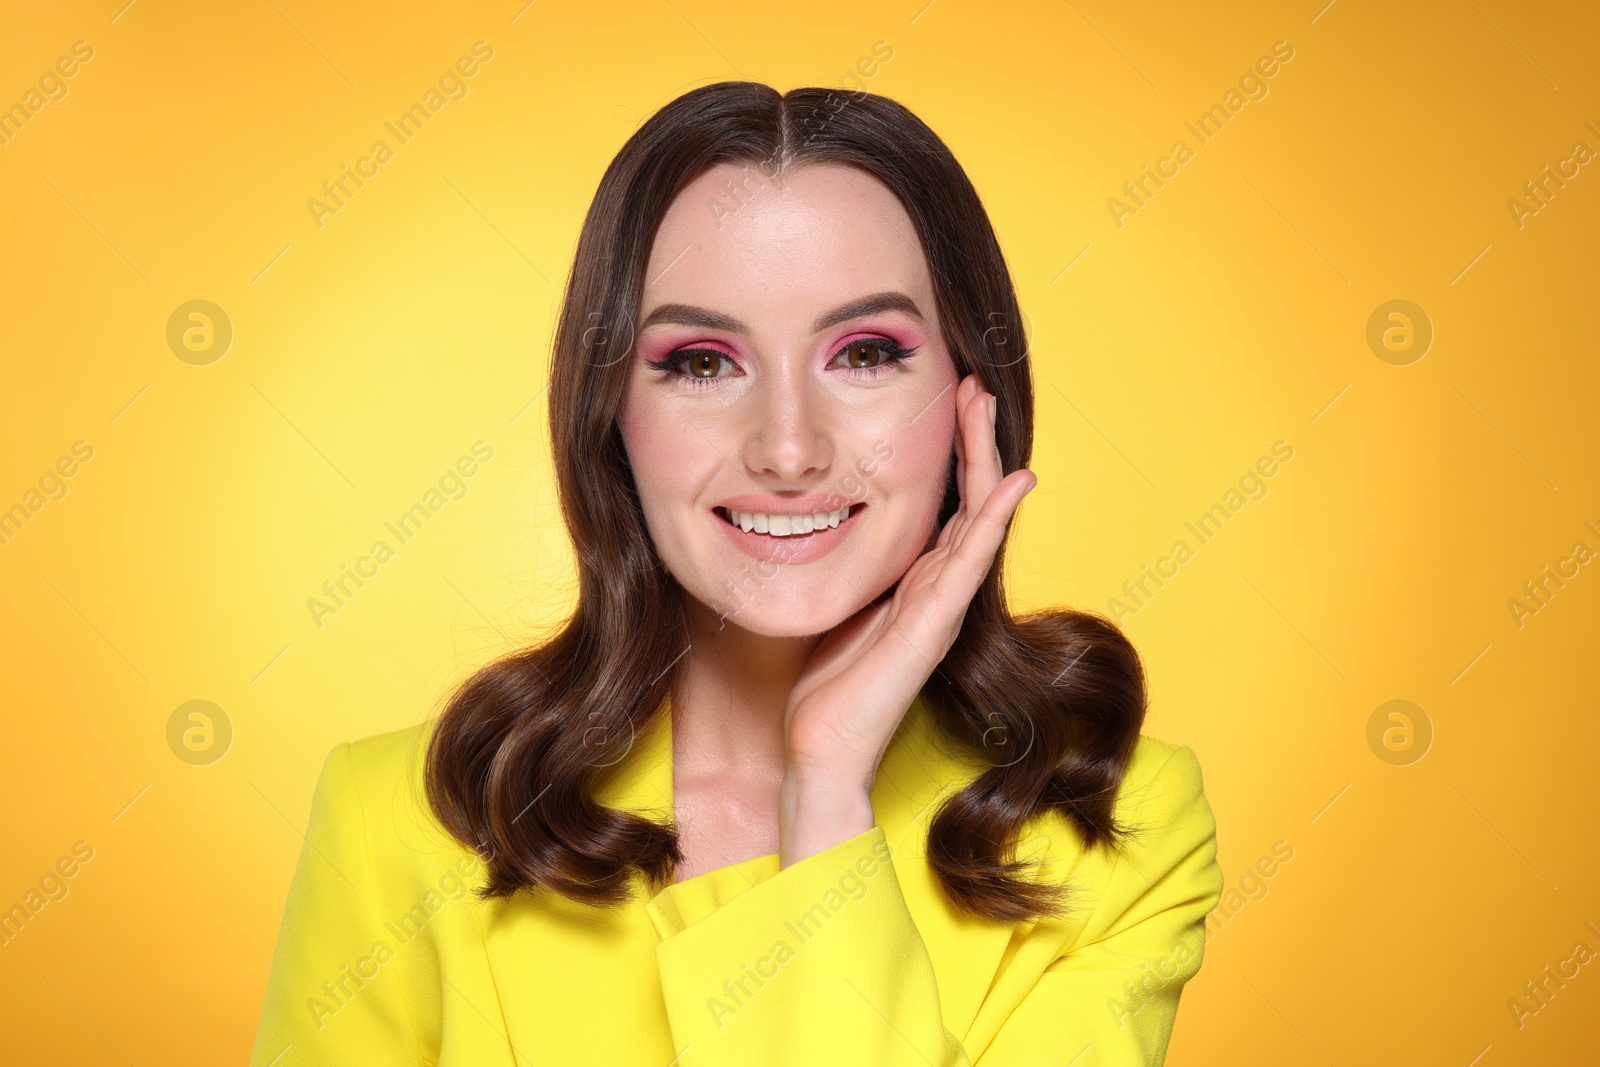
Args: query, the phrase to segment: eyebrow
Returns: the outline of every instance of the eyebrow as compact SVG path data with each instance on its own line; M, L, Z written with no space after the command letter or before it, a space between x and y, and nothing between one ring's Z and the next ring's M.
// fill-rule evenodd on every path
M924 318L915 301L905 294L897 291L886 291L865 296L824 314L816 320L812 329L818 333L855 318L890 311L899 311L919 321ZM691 327L741 333L747 332L747 327L740 320L708 309L682 303L670 303L658 306L646 317L640 327L640 333L655 325L671 323Z

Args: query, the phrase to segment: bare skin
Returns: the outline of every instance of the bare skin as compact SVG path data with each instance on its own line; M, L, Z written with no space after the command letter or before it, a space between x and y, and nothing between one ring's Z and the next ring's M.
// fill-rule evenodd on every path
M674 804L684 858L675 875L680 882L712 869L780 851L779 799L787 761L781 717L762 718L785 699L790 682L783 671L767 675L761 668L775 663L766 656L769 640L753 640L748 651L739 650L741 632L734 630L714 639L704 631L692 637L693 645L707 648L715 669L703 669L704 658L690 658L685 696L673 709ZM696 613L697 629L715 631L717 621Z

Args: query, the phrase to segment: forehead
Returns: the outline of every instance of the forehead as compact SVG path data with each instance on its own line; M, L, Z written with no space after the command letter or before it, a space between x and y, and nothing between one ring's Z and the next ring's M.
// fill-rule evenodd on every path
M931 278L911 218L889 187L862 170L835 164L802 164L770 180L758 165L719 164L687 185L672 202L657 231L645 279L640 313L666 303L693 303L749 320L740 309L776 326L786 313L808 323L821 307L831 308L866 293L897 289L913 297L931 320L933 313Z

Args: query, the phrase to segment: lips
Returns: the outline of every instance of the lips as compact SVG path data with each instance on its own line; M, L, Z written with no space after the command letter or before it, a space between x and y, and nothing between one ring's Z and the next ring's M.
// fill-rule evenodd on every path
M729 509L719 506L713 510L717 524L734 544L747 554L761 561L797 565L810 562L827 554L844 541L861 521L867 505L861 501L851 505L836 526L825 525L805 533L775 534L752 529L748 531L728 520ZM790 518L784 514L778 518Z

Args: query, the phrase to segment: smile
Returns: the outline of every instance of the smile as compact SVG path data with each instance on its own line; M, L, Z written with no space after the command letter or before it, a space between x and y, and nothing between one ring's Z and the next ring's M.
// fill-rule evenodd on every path
M851 513L851 505L831 512L818 511L806 514L769 514L757 512L742 512L729 508L719 508L725 520L740 527L745 533L754 532L779 537L806 535L824 528L835 528Z
M835 510L793 514L746 512L723 506L712 509L717 518L717 524L735 545L749 555L763 561L798 564L809 562L829 553L859 524L861 513L868 507L863 501Z

